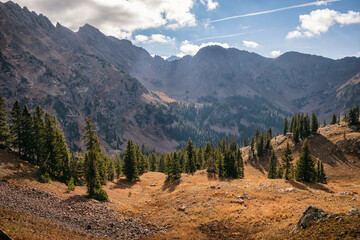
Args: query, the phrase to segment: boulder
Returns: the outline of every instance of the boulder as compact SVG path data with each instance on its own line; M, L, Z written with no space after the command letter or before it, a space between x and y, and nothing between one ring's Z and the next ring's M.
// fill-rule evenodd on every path
M321 209L310 205L306 208L297 224L297 225L293 231L297 231L299 228L304 229L311 223L316 222L320 220L324 220L329 218L332 215L330 214L325 212Z
M360 211L356 208L351 208L350 210L349 208L349 213L352 215L360 214Z

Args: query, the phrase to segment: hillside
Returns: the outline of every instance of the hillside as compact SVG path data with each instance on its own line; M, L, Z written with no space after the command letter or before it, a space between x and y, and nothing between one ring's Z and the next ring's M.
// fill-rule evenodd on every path
M1 216L0 229L15 239L41 239L45 238L68 239L83 239L91 236L94 240L102 233L112 237L110 229L117 228L121 229L117 223L112 227L107 226L115 221L106 221L105 225L97 224L94 228L92 216L101 219L112 214L118 214L118 221L126 220L123 228L136 227L139 234L146 232L151 235L148 239L188 239L189 237L199 239L314 239L355 238L359 236L360 221L358 215L348 215L348 210L354 207L360 209L360 132L349 128L343 122L339 125L332 125L319 129L319 134L310 137L309 141L313 158L323 160L329 184L311 184L281 179L269 180L266 172L268 160L264 158L254 162L248 160L245 153L245 178L240 180L224 180L208 174L204 171L197 171L194 175L183 174L180 183L173 185L166 183L164 173L150 172L141 175L141 182L130 184L123 177L104 186L110 197L110 202L100 203L85 198L86 187L76 187L75 192L65 193L66 185L55 181L47 184L39 183L35 179L36 168L10 154L0 151L0 189ZM328 212L338 213L337 217L313 224L306 229L291 233L307 205L319 207ZM279 136L271 141L279 159L288 137ZM296 145L291 144L294 158L298 160L301 143ZM84 222L77 216L78 211L89 211ZM20 204L24 198L30 200L29 205ZM243 196L244 204L236 202L239 196ZM66 217L68 212L75 213ZM45 200L37 202L35 198ZM36 212L32 209L43 209ZM76 219L81 221L75 225ZM49 220L52 227L48 228ZM72 231L68 232L69 227Z

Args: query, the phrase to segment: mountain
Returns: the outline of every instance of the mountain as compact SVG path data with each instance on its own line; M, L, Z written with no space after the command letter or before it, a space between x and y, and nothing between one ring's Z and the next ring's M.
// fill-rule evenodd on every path
M348 110L350 105L354 105L359 97L355 92L347 106L332 103L332 99L336 99L339 88L360 72L360 58L351 57L335 60L322 57L294 52L288 52L274 59L263 57L257 54L230 48L226 49L219 46L209 46L199 50L195 56L186 56L177 61L154 66L157 71L151 71L143 72L136 68L130 73L141 81L147 88L165 92L171 97L182 101L201 102L205 99L213 98L220 99L231 96L261 96L280 108L293 113L300 112L315 112L321 118L329 119L333 112L344 114ZM156 73L155 76L147 73Z
M83 120L87 115L91 115L97 126L98 133L103 144L107 150L123 149L127 139L131 138L137 143L158 151L169 151L185 143L190 136L198 146L210 140L215 144L219 138L230 135L236 137L238 142L244 137L250 137L256 128L265 129L272 126L274 132L281 130L282 120L287 113L276 107L266 99L258 96L245 97L237 96L219 99L213 99L211 104L188 105L169 101L163 93L156 94L145 87L136 77L140 77L147 84L146 78L155 77L164 80L171 72L171 66L180 61L186 63L187 57L169 63L158 56L153 57L143 49L135 46L129 41L106 36L97 29L87 24L80 28L78 32L74 32L58 23L54 26L47 18L9 1L5 3L0 3L0 94L5 97L9 110L16 99L32 109L38 104L47 111L57 116L72 150L80 150ZM184 79L183 86L177 85L180 89L189 89Z

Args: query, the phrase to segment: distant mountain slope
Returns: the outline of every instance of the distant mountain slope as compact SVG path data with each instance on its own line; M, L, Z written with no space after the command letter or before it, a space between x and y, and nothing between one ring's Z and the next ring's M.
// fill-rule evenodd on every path
M134 76L136 71L141 76L157 76L162 79L171 73L171 67L174 62L185 61L186 57L177 61L167 62L158 56L152 57L144 49L136 47L129 41L105 36L97 29L87 24L80 28L78 32L73 32L59 24L55 26L45 17L11 2L0 4L0 94L5 97L9 110L16 99L20 100L21 104L26 104L32 109L38 104L57 116L65 131L66 136L72 150L78 150L81 145L81 131L83 120L87 115L91 115L98 128L100 138L108 150L123 148L127 139L132 138L135 142L160 151L170 150L185 142L190 135L197 145L209 141L216 143L217 139L229 135L236 136L238 140L249 137L257 127L263 129L272 127L275 132L280 130L283 117L287 114L276 108L264 98L236 98L212 99L212 103L200 108L167 102L152 92L147 90ZM252 111L258 111L262 113L255 116ZM188 79L184 79L183 83L185 89ZM225 122L221 116L225 116L229 121ZM185 114L191 110L191 115ZM269 118L265 124L263 120Z

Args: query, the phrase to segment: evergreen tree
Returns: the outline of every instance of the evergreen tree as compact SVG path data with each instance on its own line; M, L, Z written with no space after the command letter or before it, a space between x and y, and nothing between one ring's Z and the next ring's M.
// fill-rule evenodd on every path
M320 162L320 165L317 166L320 167L319 173L318 176L318 182L325 184L327 183L326 172L325 174L323 163L322 161L317 161Z
M115 168L116 178L119 178L121 176L122 172L122 164L120 156L121 155L117 153L115 156Z
M188 142L186 148L186 152L187 156L186 161L186 171L189 173L194 173L196 171L196 167L195 150L194 152L193 144L190 138L189 137Z
M299 140L300 134L300 129L298 125L294 131L293 136L293 140L295 143L299 143L300 139Z
M11 142L14 149L17 149L19 154L20 154L22 150L21 141L21 117L21 107L18 101L15 101L15 102L10 113L11 116L10 121L10 132Z
M291 119L290 125L289 129L291 133L294 133L294 129L295 129L297 124L296 124L295 120L296 122L296 118L294 114Z
M217 169L219 177L224 177L225 175L224 158L219 148L217 151L216 157L216 161Z
M292 164L293 158L291 154L292 154L289 144L289 142L287 142L286 148L283 150L282 155L282 163L284 174L285 179L289 180L291 178Z
M127 179L127 180L131 182L135 180L135 181L139 180L138 171L138 169L136 165L136 156L134 146L132 140L128 140L125 152L123 170L123 172Z
M44 141L45 131L44 114L44 110L38 105L37 105L33 113L32 119L33 127L33 151L35 155L35 163L41 166L45 160L45 152L44 145L45 145Z
M177 156L177 155L175 151L172 156L168 155L167 158L167 179L171 181L174 180L180 179L181 177L181 169L178 157Z
M149 158L150 171L155 172L157 169L157 158L155 154L156 153L151 153L150 157Z
M335 112L332 116L332 119L330 123L332 125L336 124L337 120L337 118Z
M57 164L57 176L63 178L61 179L66 180L70 179L70 166L69 168L70 160L70 154L68 146L66 142L64 134L60 126L55 117L53 118L55 129L55 140L57 159L58 163Z
M250 156L251 158L255 158L255 145L254 147L255 144L254 137L251 138L250 147Z
M205 164L204 155L201 147L200 146L198 151L197 158L197 169L199 170L203 169Z
M7 118L7 112L5 106L5 102L2 96L0 94L0 148L6 148L4 147L8 145L9 132L8 128L6 124Z
M95 126L92 122L91 116L90 115L86 118L85 119L85 126L82 130L84 134L84 135L82 139L84 143L86 151L95 151L100 153L101 151L100 147L100 143L97 137L96 133Z
M21 132L20 145L22 146L23 150L23 156L27 159L32 160L33 158L33 134L32 129L33 131L32 124L32 118L30 113L28 110L27 106L25 105L21 114L21 122L20 120L21 128Z
M141 174L142 174L146 172L148 168L148 164L147 160L140 149L140 148L137 144L136 147L136 155L137 159L138 173Z
M316 180L315 164L310 154L310 150L307 138L304 142L300 156L300 158L297 163L296 170L296 180L300 181L309 182L315 182Z
M260 157L263 155L264 141L264 136L262 132L261 135L258 136L256 143L257 156Z
M308 137L311 133L310 119L308 114L307 112L304 118L304 138Z
M242 152L239 148L237 151L236 157L237 159L238 173L238 177L242 179L244 178L244 164L242 156Z
M339 125L341 120L340 119L340 115L338 115L337 120L337 124Z
M57 171L57 162L58 164L57 154L56 137L54 123L50 115L51 114L46 113L45 116L45 129L44 142L45 152L46 158L41 167L43 171L47 172L54 176Z
M113 161L114 160L108 159L107 174L107 176L109 181L113 181L115 177L115 165Z
M319 127L318 121L314 112L313 111L311 118L311 131L313 134L317 133L317 131Z
M348 118L348 124L351 125L355 125L359 124L359 109L358 105L356 105L349 111Z
M225 177L230 178L238 178L238 166L235 160L234 152L233 154L228 148L225 152L223 160L224 164L224 169Z
M265 135L264 146L264 150L270 150L271 148L271 146L272 132L271 128L269 128L266 133Z
M288 122L287 117L284 118L284 122L283 135L285 136L287 134L288 128Z
M160 172L165 173L166 171L166 157L163 153L162 155L160 155L159 163L158 172Z
M323 123L323 127L326 127L327 123L326 125L326 120L324 118Z
M235 137L231 138L230 143L230 151L234 153L236 152L237 148L237 146L235 138L233 138Z
M277 166L276 168L277 161L276 156L274 151L273 149L269 160L269 167L268 178L271 179L275 179L277 176Z
M87 190L89 197L94 197L95 193L98 188L101 188L98 171L97 170L97 165L98 157L99 153L92 150L89 150L85 155L85 177L87 185Z

